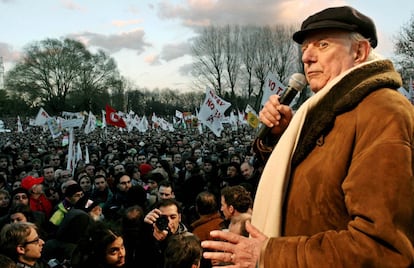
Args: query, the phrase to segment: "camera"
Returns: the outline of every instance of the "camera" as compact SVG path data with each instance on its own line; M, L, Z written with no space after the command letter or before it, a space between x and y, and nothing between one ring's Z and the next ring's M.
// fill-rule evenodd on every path
M168 228L169 221L168 216L164 215L160 215L158 219L156 220L155 224L160 231L165 230L169 232L169 226Z
M63 260L65 261L61 262L58 260L54 258L55 259L50 259L47 264L49 268L67 268L71 267L70 262L67 260Z

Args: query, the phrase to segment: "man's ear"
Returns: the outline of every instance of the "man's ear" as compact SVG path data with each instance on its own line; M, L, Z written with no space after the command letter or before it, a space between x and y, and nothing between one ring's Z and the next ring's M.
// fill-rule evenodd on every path
M354 53L354 62L357 64L361 64L359 63L365 62L368 57L371 48L369 44L369 41L365 40L363 41L359 41L356 46Z
M233 214L235 211L234 207L231 205L228 207L230 213Z
M17 251L18 255L23 255L25 253L25 249L22 245L18 245L16 248L16 253Z

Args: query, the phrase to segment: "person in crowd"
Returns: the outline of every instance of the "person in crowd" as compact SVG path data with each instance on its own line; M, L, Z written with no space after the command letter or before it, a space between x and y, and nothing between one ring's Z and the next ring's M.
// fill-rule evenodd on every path
M149 157L149 161L148 162L152 167L154 170L156 167L158 166L156 166L159 160L159 157L156 155L151 155L153 156Z
M220 230L225 228L224 221L219 211L215 195L209 192L202 192L197 195L196 202L196 210L199 215L199 219L191 223L191 229L192 233L198 237L202 241L206 240L211 239L210 232L214 230Z
M231 218L240 214L248 212L251 213L253 202L250 194L243 186L238 185L234 186L229 186L222 189L221 194L221 210L226 220L231 220Z
M228 186L232 186L239 185L244 181L240 170L240 164L236 162L231 162L226 165L226 176L223 177L222 186L223 187Z
M124 238L124 242L125 248L128 253L126 256L126 262L129 267L140 267L143 259L147 258L146 253L147 242L146 237L144 234L144 230L143 226L144 224L143 220L145 215L142 207L138 205L134 205L127 208L123 214L120 225L122 230L122 237Z
M17 267L26 267L45 268L49 266L42 260L42 250L45 242L39 236L37 228L35 224L28 222L17 222L19 223L8 224L1 229L0 236L0 253L10 257L17 265Z
M26 189L22 188L18 188L14 190L13 190L11 194L11 205L8 216L1 219L0 220L0 225L2 226L9 222L9 217L8 217L15 207L20 206L28 206L34 219L28 221L35 223L39 228L42 234L46 233L47 228L46 219L45 213L41 211L34 211L30 208L29 201L29 193Z
M60 264L64 263L68 263L72 259L74 251L80 240L87 236L87 230L90 225L94 220L88 215L87 208L85 208L85 205L79 205L80 208L74 207L68 211L60 224L56 229L56 231L53 236L46 240L43 249L43 257L47 260L55 259ZM77 204L81 203L80 200Z
M105 176L101 174L97 174L94 179L94 187L90 196L91 199L99 203L102 208L104 207L105 202L106 202L112 198L113 194L111 190L109 188L108 184L107 184Z
M42 163L41 159L37 158L33 158L31 161L32 165L32 169L31 171L39 172L37 173L40 174L41 172Z
M76 249L74 250L71 264L73 268L88 268L92 267L101 268L117 268L126 267L126 252L123 238L120 232L114 228L109 226L103 222L97 222L90 225L85 236L80 240Z
M69 185L66 189L64 194L64 198L58 205L52 216L50 217L49 222L51 222L52 223L54 227L58 227L60 225L68 211L72 209L76 204L84 195L83 191L79 184L75 184Z
M145 153L143 152L139 152L137 155L137 164L138 168L141 164L147 163L147 159Z
M114 168L114 174L115 176L120 173L125 173L125 168L124 164L118 163L120 164L115 165Z
M87 163L89 164L85 164L85 168L84 169L87 175L91 178L93 178L95 175L95 169L96 169L94 164L92 163Z
M196 197L200 192L204 191L206 187L206 183L203 176L200 168L197 164L195 158L188 157L185 161L185 169L179 172L179 177L175 184L176 196L177 200L183 203L185 213L189 212L190 208L195 206L195 201Z
M104 204L103 211L105 218L110 219L117 219L121 216L122 210L126 208L128 201L128 191L132 188L131 178L127 174L123 173L117 173L114 178L114 183L116 186L115 191L111 199L110 199Z
M21 179L17 179L12 183L11 190L12 191L16 189L21 187Z
M414 199L413 165L414 109L411 103L396 90L403 84L391 61L379 57L374 51L378 41L375 24L370 18L348 5L324 9L308 17L301 25L301 29L293 34L293 38L301 47L304 70L310 88L315 94L304 103L294 115L288 105L280 104L278 96L271 96L260 113L260 119L270 130L268 138L278 142L267 161L257 190L252 217L252 224L245 224L251 238L218 231L212 232L212 236L219 241L203 241L203 247L222 252L205 252L204 257L230 262L236 267L385 267L412 267L414 263L413 241Z
M147 181L148 183L146 188L147 194L148 205L147 206L148 208L152 208L154 204L156 204L159 199L159 194L158 192L159 188L159 184L160 182L165 180L164 176L160 173L151 171L148 175L147 177Z
M43 166L42 169L42 175L43 179L44 179L42 183L45 188L57 187L57 181L55 177L55 170L53 166Z
M49 165L50 165L56 170L61 168L61 160L59 155L57 154L53 154L50 156L50 160Z
M8 214L8 211L10 207L11 204L10 197L11 199L9 191L3 190L5 189L0 189L0 217L2 217Z
M5 268L18 268L16 262L15 263L12 259L5 255L1 254L0 255L0 267Z
M51 203L46 196L44 192L43 187L44 178L42 177L37 178L32 176L28 176L22 179L22 188L26 189L29 193L29 204L30 208L34 211L39 211L44 213L47 220L51 215L53 207Z
M165 268L196 268L200 267L200 263L202 255L202 248L200 242L198 238L194 236L177 235L172 238L166 249L164 255Z
M163 267L163 255L171 237L177 235L192 235L181 221L181 213L182 213L180 205L175 199L166 199L158 202L155 209L151 211L145 216L144 221L147 225L146 231L149 241L146 253L148 257L143 263L143 267L152 268L150 267L159 268Z
M0 171L2 171L6 173L6 175L9 175L11 172L11 168L12 168L10 164L11 164L10 159L6 154L0 154Z
M177 173L184 168L182 161L182 157L181 153L178 152L173 155L173 163L174 167L179 171Z
M147 177L150 172L153 169L151 165L146 163L143 163L138 166L140 167L138 167L143 181L145 182L147 181Z
M165 161L168 163L168 167L169 168L165 167L168 173L170 174L169 177L172 181L176 180L178 178L178 174L179 170L178 168L174 166L173 157L174 156L170 153L162 156L162 158L160 162L163 167L166 165L162 162Z
M206 183L206 188L207 190L215 195L217 200L221 199L220 198L221 184L220 176L218 175L218 171L217 162L210 156L209 156L203 159L203 165L202 170L203 172L204 180Z
M85 196L90 197L92 190L92 184L91 177L88 175L84 175L80 177L78 181L79 186L81 187Z
M72 179L72 177L71 170L66 169L62 169L64 170L61 170L60 175L57 179L58 185L60 185L66 181L70 179Z
M243 162L240 167L241 171L241 173L244 178L243 182L241 183L250 193L251 191L252 198L254 199L256 192L257 187L260 180L260 173L254 166L251 162Z
M135 186L135 185L139 185L143 187L145 186L145 184L141 178L141 176L140 172L138 168L135 164L131 163L129 163L125 165L125 173L129 175L132 181L132 185Z

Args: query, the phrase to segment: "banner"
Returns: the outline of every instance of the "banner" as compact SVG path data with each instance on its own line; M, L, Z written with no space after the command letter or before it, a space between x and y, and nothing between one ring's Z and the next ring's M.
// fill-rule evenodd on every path
M248 104L247 105L245 109L245 113L247 114L247 121L250 126L254 128L256 128L258 127L260 122L257 114L255 110Z
M277 95L281 96L285 90L285 88L283 85L276 77L272 72L269 72L265 80L265 83L263 87L263 94L261 102L261 106L262 108L271 95L277 94Z
M217 137L221 137L221 132L223 129L222 121L224 117L224 113L231 105L231 103L227 102L222 99L216 94L214 90L207 88L206 91L206 96L204 101L201 105L200 110L198 115L198 119L205 125L210 128L210 129Z

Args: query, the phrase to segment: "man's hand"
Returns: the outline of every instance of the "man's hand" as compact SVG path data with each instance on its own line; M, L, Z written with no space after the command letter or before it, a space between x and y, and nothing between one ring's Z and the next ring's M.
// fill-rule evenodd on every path
M246 230L250 233L251 237L250 238L244 237L234 233L219 231L212 231L210 234L212 237L222 241L212 241L206 240L201 243L202 247L206 249L211 249L215 252L204 252L203 256L207 259L215 260L213 261L216 263L220 262L232 264L223 267L238 267L255 268L259 257L261 248L267 237L248 222L246 222Z
M165 239L168 235L168 231L164 230L159 230L156 225L155 223L158 218L160 217L161 213L161 212L159 209L155 208L146 215L144 219L144 222L152 225L153 227L153 235L156 240L161 241Z
M149 224L153 225L155 222L160 216L161 215L161 211L158 209L156 208L154 209L147 214L144 219L144 222Z
M164 230L159 230L156 225L157 224L153 224L153 235L156 240L161 241L165 239L168 235L168 231Z
M293 116L293 112L289 106L280 104L278 95L271 95L261 111L260 110L259 117L260 121L265 125L271 128L271 133L275 135L279 135L283 133L288 126Z

